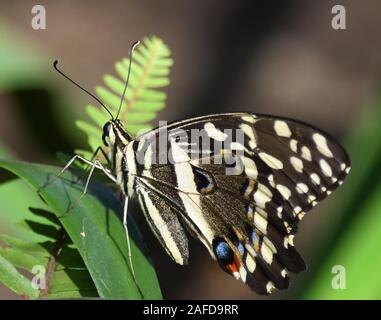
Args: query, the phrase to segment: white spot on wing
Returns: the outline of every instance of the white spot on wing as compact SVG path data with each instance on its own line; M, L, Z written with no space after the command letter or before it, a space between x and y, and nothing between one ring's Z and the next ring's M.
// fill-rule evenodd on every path
M228 136L227 134L216 128L214 124L210 122L206 122L208 123L205 123L204 128L209 137L210 137L215 140L220 141L224 141Z
M251 245L249 244L245 244L245 247L249 253L252 257L256 257L257 255L255 251Z
M305 146L303 146L301 150L302 154L301 153L302 158L303 158L308 161L312 161L312 157L311 152L309 148Z
M266 219L262 217L259 213L256 212L254 215L254 223L257 228L263 233L266 234L267 232L267 225L268 223Z
M287 137L287 138L291 137L291 131L288 125L285 121L277 120L274 123L274 129L277 135L281 137Z
M255 149L257 145L256 139L253 128L251 127L247 124L241 124L240 127L244 133L249 139L249 146L251 149Z
M268 293L271 293L275 288L274 283L271 281L269 281L266 286L266 289Z
M274 178L273 174L271 174L268 176L268 180L270 184L270 186L274 188L275 186Z
M242 116L241 119L247 122L252 123L254 124L257 120L255 116L253 115L248 115L246 116Z
M307 185L304 183L297 183L297 189L299 193L307 193L309 189Z
M230 148L233 150L245 150L245 147L241 144L237 142L233 142L230 144Z
M322 159L319 162L321 168L323 173L324 173L325 176L331 177L332 175L332 169L329 164L328 164L326 160Z
M303 161L300 159L296 157L292 156L291 158L290 156L290 162L293 167L297 172L302 173L303 171Z
M264 152L259 152L259 157L270 167L274 169L279 170L283 169L283 164L280 160L269 154Z
M290 235L286 238L288 238L288 243L293 246L294 246L294 241L293 243L294 235Z
M315 185L319 185L321 181L319 176L315 173L312 173L310 176L311 180Z
M279 219L282 219L282 214L283 208L284 207L281 206L277 207L277 215Z
M279 184L276 187L276 188L280 193L283 197L284 199L288 200L290 198L291 194L291 193L290 189L283 185Z
M290 149L295 153L297 153L297 147L298 141L294 139L291 139L290 142Z
M243 157L242 159L243 161L245 174L256 181L258 174L257 168L255 162L251 159L247 157Z
M328 157L332 158L333 156L332 152L331 151L328 146L326 138L322 135L318 133L314 133L312 137L316 145L319 152L325 156Z
M305 214L303 211L301 214L300 212L297 216L299 220L302 220L305 215Z
M263 242L261 248L261 254L264 260L269 264L271 264L273 260L273 254L270 248Z
M260 183L258 183L257 189L255 193L253 195L253 199L256 204L260 207L264 208L266 203L272 200L272 192L264 185Z
M283 245L287 250L288 248L288 243L289 245L288 241L288 237L286 237L288 236L284 237L283 241Z
M296 206L293 211L296 215L297 214L301 212L302 210L302 208L300 206Z
M247 272L243 265L241 265L239 269L239 272L241 280L244 282L246 281Z
M255 261L252 257L252 256L248 254L246 255L245 264L247 268L250 273L253 273L256 267L256 265Z
M271 250L274 254L278 252L277 251L274 245L270 240L269 238L265 236L263 239L263 240Z

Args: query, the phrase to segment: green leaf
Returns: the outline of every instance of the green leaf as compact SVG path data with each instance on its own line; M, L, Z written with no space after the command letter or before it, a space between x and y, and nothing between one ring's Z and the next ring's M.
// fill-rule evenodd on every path
M46 205L36 194L31 192L30 188L24 183L18 179L14 179L0 184L0 202L3 208L0 213L1 231L13 236L19 237L28 242L34 242L47 240L46 238L41 236L36 233L26 232L20 229L17 225L21 220L33 217L29 210L29 207L36 207L44 209L48 209ZM33 221L45 223L45 219L40 217L34 216Z
M51 254L54 250L57 241L46 236L54 231L53 238L57 235L57 229L52 227L61 227L60 222L54 214L40 208L30 208L29 205L47 207L34 191L24 182L18 179L14 179L0 185L0 198L6 206L2 213L2 231L11 234L0 234L0 239L3 245L0 249L0 254L15 268L23 269L32 275L33 267L37 265L48 270L48 263L51 258ZM92 284L92 292L89 288L88 282L93 283L89 273L86 269L84 263L77 250L66 245L58 249L60 250L56 263L56 267L52 271L52 276L49 285L55 287L55 271L61 271L70 274L79 269L87 271L87 280L82 276L81 281L69 282L65 285L70 289L71 298L85 296L99 297L94 284ZM65 298L69 298L68 291L56 291L52 295L50 287L49 290L38 292L32 297ZM15 228L14 226L18 220L24 220L23 225L27 228ZM10 283L0 278L0 281L14 291ZM29 230L36 230L37 225L38 234ZM25 220L29 220L29 225Z
M131 71L128 88L127 88L119 118L125 125L127 131L133 136L135 136L153 128L150 122L157 117L157 112L165 108L166 94L161 90L170 84L169 74L173 61L170 56L170 50L160 38L154 37L146 37L135 50L132 58ZM112 114L116 115L118 110L128 74L129 58L125 58L115 64L115 68L118 76L108 75L104 75L105 86L96 86L96 93L105 104L109 107ZM86 111L96 126L87 124L83 121L77 121L76 126L88 135L88 143L92 152L99 146L102 133L102 127L110 118L106 111L91 105L86 107Z
M31 271L35 265L47 265L48 261L48 257L35 256L14 248L1 248L0 246L0 254L10 262L16 267L21 268L28 271Z
M127 253L127 244L123 227L118 215L122 210L120 203L112 191L103 184L91 183L88 194L71 210L67 211L80 195L83 189L83 184L78 185L72 184L73 176L67 172L60 178L55 178L61 169L55 167L5 160L0 162L0 166L12 172L28 182L34 190L40 189L41 195L54 213L59 217L62 224L81 255L98 291L99 295L104 298L155 299L161 299L161 293L155 273L151 263L143 251L145 247L133 220L129 217L130 240L134 267L139 288L135 282L129 269Z
M52 225L62 228L61 224L57 218L53 213L40 209L34 208L29 209L34 214L29 213L30 217L24 223L28 230L38 231L41 239L48 238L52 238L52 241L44 241L40 240L38 243L24 240L10 235L0 235L0 239L5 243L6 247L0 247L0 254L10 262L14 267L22 269L31 274L35 272L42 272L44 267L47 272L45 276L47 288L42 288L39 292L39 298L50 298L52 294L56 298L68 297L69 290L74 297L88 296L97 297L99 296L92 280L78 251L69 244L67 240L60 243L59 239L68 238L62 230L52 229ZM70 280L60 286L66 285L64 290L57 289L55 273L59 271L68 275L68 279L74 279L75 281ZM78 269L82 272L82 276L79 278L74 275ZM33 232L25 232L21 234L25 238L31 238L27 236ZM37 193L28 187L29 192L37 198ZM41 222L34 221L30 219L37 219ZM37 265L40 269L34 269ZM23 202L23 197L19 201ZM54 287L54 293L51 292Z
M20 250L24 252L31 253L35 255L45 255L46 257L46 250L50 251L53 247L53 242L51 241L47 241L40 244L41 243L30 242L32 241L26 241L10 235L3 234L1 235L0 236L0 240L1 240L8 245Z
M88 296L90 291L93 291L93 297L97 295L97 293L91 280L88 276L89 272L85 269L81 270L60 270L54 273L52 284L50 288L48 297L51 297L52 295L56 296L60 293L71 291L74 291L72 287L76 288L77 283L81 283L82 288L81 290L89 292L87 294Z
M4 283L5 285L16 293L20 295L25 295L31 298L38 298L39 291L33 288L30 280L25 277L20 273L18 271L7 259L0 255L0 282Z

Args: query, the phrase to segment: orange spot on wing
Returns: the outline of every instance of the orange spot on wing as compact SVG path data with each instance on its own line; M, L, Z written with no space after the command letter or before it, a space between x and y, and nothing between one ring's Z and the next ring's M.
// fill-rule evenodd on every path
M238 272L239 272L240 264L240 262L237 256L235 254L234 256L234 260L231 264L227 264L226 267L231 273Z

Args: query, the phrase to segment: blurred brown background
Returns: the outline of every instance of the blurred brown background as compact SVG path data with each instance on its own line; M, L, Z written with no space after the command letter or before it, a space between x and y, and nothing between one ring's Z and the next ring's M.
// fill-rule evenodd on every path
M198 1L39 1L47 10L47 29L38 31L31 29L31 9L35 1L0 1L0 26L5 25L27 40L29 46L46 57L45 73L52 73L52 78L73 103L66 106L81 115L90 98L55 75L51 66L52 60L59 59L62 67L75 79L90 89L101 83L103 73L113 73L113 62L127 55L131 44L146 35L158 35L170 46L175 63L171 72L171 84L167 89L168 96L167 107L159 116L160 120L172 120L209 113L246 110L253 112L275 114L299 119L320 127L341 139L345 137L363 105L378 93L381 71L381 32L380 23L381 2L376 0L354 1L225 1L210 0ZM223 272L198 242L192 240L189 266L181 267L172 262L155 240L142 218L138 220L149 245L165 298L181 299L212 298L254 299L258 297L242 284ZM33 133L33 126L25 126L23 116L12 108L17 102L13 95L1 94L0 99L0 137L21 159L45 162L50 162L55 151L62 149L53 137L43 137L50 140L50 150L40 149L38 141L41 137ZM324 235L325 226L330 223L326 208L330 206L330 199L313 211L302 223L295 243L309 264L314 258L314 247ZM345 5L347 17L347 30L337 31L331 28L332 8L336 4ZM290 298L306 274L292 277L291 291L276 293L273 298ZM34 108L43 108L49 98L43 94L31 96ZM79 146L73 139L65 144L66 152ZM51 119L41 119L41 112L35 122L41 124ZM12 297L5 289L0 292L0 297ZM36 110L31 107L25 112L32 117ZM73 138L80 131L73 126Z

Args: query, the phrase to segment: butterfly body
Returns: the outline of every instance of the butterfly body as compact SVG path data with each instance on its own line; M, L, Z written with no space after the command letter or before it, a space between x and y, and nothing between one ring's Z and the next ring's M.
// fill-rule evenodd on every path
M130 137L119 120L112 120L104 126L103 141L109 148L109 158L116 181L127 198L135 197L139 202L148 223L160 243L173 260L182 265L188 263L189 253L187 231L201 241L224 271L243 281L257 293L268 294L273 288L284 289L289 285L288 272L298 273L307 267L294 246L293 239L299 222L307 212L327 196L342 183L350 168L350 160L344 149L330 136L317 128L298 121L277 117L242 112L212 115L189 119L159 127L134 139ZM197 143L191 139L196 129L203 134Z

